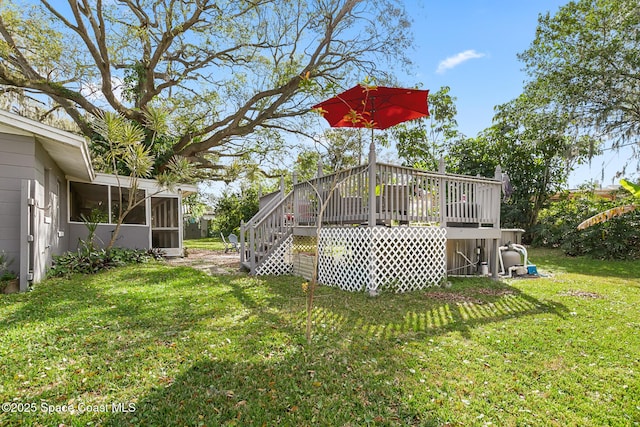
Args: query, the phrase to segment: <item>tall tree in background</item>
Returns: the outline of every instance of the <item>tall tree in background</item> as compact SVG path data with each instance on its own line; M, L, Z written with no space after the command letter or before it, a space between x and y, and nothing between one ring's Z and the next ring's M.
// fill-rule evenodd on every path
M237 191L226 190L214 201L214 217L211 231L216 238L221 232L225 237L232 233L239 234L241 222L250 220L259 210L259 193L258 186L249 184L244 186L241 190Z
M404 165L432 171L437 171L440 158L444 156L452 144L463 136L457 129L457 123L455 117L458 111L455 104L456 98L450 95L450 87L442 87L436 92L429 93L429 117L397 125L391 131L396 143L398 154Z
M199 167L205 177L230 180L229 171L233 174L257 165L260 157L283 145L280 132L294 130L303 125L297 118L306 113L314 102L332 93L343 79L355 81L367 75L392 80L393 64L407 64L405 52L412 39L403 5L394 0L361 1L355 0L328 0L324 1L284 0L144 0L134 1L70 0L65 4L46 0L18 2L0 0L0 84L3 90L14 90L48 97L53 101L52 108L62 108L86 135L94 137L89 116L98 116L104 111L113 111L147 129L145 112L154 106L168 112L171 138L155 141L158 156L166 161L176 154L186 157Z
M574 125L595 135L611 141L614 147L630 144L635 146L636 159L640 153L637 136L640 132L640 42L640 3L636 0L577 0L564 6L553 16L548 13L539 17L536 36L529 49L519 55L531 79L526 89L527 93L547 103L547 108L560 115L570 117Z
M364 157L363 146L369 144L371 140L364 128L342 128L340 129L327 129L318 137L314 137L315 144L313 147L307 146L302 147L298 153L293 165L293 170L281 168L272 170L273 177L284 177L285 186L287 190L291 189L293 180L292 172L296 174L299 183L317 177L319 165L321 165L323 174L330 174L340 170L357 166L367 161ZM375 137L376 145L385 147L388 145L385 135L381 134ZM262 190L267 191L277 191L276 187L262 182ZM253 181L264 181L259 179Z
M513 227L522 228L530 233L536 223L540 210L545 207L550 197L563 188L573 167L588 157L590 149L595 143L590 137L575 137L568 130L568 121L563 117L548 113L538 107L537 102L522 94L519 98L497 107L493 126L474 139L463 139L450 148L447 157L447 171L460 174L477 175L491 177L498 165L508 174L513 188L512 196L502 204L501 223L503 227Z
M318 162L322 163L324 173L329 174L344 169L354 167L367 161L362 157L366 155L368 151L363 153L363 146L369 144L370 139L361 128L343 128L339 129L326 129L317 142L315 149L308 149L301 152L294 168L298 175L299 180L306 180L316 175L318 168ZM384 144L384 141L377 139L380 144Z

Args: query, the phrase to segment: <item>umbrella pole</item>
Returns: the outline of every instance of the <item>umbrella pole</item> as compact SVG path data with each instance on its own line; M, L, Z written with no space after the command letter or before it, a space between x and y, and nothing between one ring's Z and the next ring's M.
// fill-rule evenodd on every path
M360 166L364 163L362 163L363 151L363 144L362 129L358 129L358 133L357 131L358 137L358 166Z

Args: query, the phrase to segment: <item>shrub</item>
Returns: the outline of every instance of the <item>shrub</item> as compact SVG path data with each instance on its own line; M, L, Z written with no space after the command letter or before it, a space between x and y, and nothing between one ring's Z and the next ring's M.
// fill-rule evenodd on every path
M129 264L144 263L153 260L163 259L163 253L156 249L145 250L137 249L113 248L108 250L102 249L98 249L90 251L84 250L80 250L76 252L68 252L62 255L54 257L52 266L47 274L51 277L60 277L67 276L74 273L89 274L93 274L106 269L122 266Z
M14 271L9 268L13 263L14 259L10 257L2 250L0 253L0 282L5 281L12 280L18 278Z
M565 254L572 256L586 255L598 259L640 259L640 209L583 230L577 230L577 226L584 220L598 213L614 207L629 204L629 200L612 201L598 197L589 191L583 191L573 198L565 197L551 205L540 213L537 224L533 230L533 246L561 248Z
M225 192L217 201L214 210L215 217L211 224L210 236L217 237L221 232L226 236L232 233L238 234L239 232L241 221L248 221L259 211L259 201L257 188L247 188L239 192Z

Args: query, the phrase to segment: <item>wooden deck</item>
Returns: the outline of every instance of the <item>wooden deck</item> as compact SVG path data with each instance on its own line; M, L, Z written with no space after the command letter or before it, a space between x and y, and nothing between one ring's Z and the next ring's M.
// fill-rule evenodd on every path
M474 177L448 174L443 172L429 172L406 167L377 163L373 153L368 164L295 184L292 191L287 194L282 190L276 194L269 195L268 200L254 218L241 226L241 262L253 272L265 258L275 251L282 242L292 235L315 236L319 223L326 227L339 226L362 226L366 227L383 226L426 226L446 228L448 239L500 239L500 227L501 179L499 169L493 178Z

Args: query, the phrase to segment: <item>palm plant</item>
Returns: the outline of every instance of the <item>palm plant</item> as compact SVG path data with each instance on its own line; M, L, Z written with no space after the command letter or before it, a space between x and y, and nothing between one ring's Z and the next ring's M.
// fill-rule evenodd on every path
M101 136L108 146L104 157L104 172L111 173L115 176L118 183L118 199L117 208L113 215L113 220L117 224L106 249L110 249L114 245L126 216L135 208L151 197L166 189L172 189L180 182L186 182L192 178L192 166L186 158L178 156L173 156L161 171L156 170L155 164L157 159L150 147L154 144L157 132L166 132L165 117L155 109L144 114L148 122L147 126L155 131L149 146L145 145L146 136L143 128L134 122L120 115L113 113L106 113L91 122L95 132ZM153 177L158 183L158 188L155 193L144 196L139 193L139 180ZM123 181L122 176L127 176Z
M612 218L623 215L638 208L638 204L633 203L616 207L599 213L585 220L578 225L578 230L583 230L594 225L607 221ZM620 182L623 188L624 188L631 193L634 199L640 201L640 184L635 184L623 179Z

